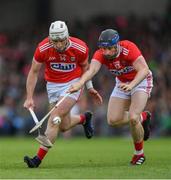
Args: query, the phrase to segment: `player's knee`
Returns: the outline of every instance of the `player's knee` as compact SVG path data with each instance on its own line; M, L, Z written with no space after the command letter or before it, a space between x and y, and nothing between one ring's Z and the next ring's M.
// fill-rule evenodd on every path
M139 115L135 113L131 113L130 111L129 115L130 123L132 126L136 126L139 122Z
M58 126L61 124L63 117L64 119L64 115L62 113L58 113L54 112L56 113L52 114L49 120L51 121L49 122L51 127L58 128Z
M107 119L108 125L115 127L121 126L120 125L120 119L118 118L114 118L108 117L108 121Z

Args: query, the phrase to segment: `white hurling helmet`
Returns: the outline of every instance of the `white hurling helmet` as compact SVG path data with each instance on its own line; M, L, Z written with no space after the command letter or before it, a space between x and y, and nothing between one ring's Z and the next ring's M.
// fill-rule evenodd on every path
M64 23L66 22L60 21L56 21L52 23L51 24L49 30L49 37L53 40L55 41L61 39L65 39L69 37L68 29L66 24Z

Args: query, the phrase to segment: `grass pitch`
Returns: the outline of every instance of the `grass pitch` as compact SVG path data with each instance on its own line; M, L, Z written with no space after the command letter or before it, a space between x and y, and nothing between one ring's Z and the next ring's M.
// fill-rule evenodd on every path
M50 151L39 168L35 169L31 169L27 168L25 163L23 163L23 156L26 155L33 156L37 151L38 145L33 138L4 138L0 137L0 178L17 179L45 179L52 179L50 178L58 179L122 179L126 178L137 179L151 178L156 179L167 179L171 178L171 138L165 139L151 139L145 143L145 149L146 161L144 165L140 166L132 166L128 164L132 156L133 151L132 140L123 138L94 138L90 140L83 138L62 139L62 138L57 139L55 146Z

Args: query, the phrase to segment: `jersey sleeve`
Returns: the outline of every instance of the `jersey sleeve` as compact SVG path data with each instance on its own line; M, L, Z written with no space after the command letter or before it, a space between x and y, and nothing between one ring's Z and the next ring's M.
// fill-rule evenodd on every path
M128 47L129 51L128 60L132 62L133 63L141 54L142 56L142 54L138 47L132 42L130 42Z
M106 64L104 62L104 58L100 50L97 50L94 54L92 59L99 61L101 64Z
M44 62L43 53L40 52L39 47L37 47L34 53L34 58L37 62L42 63Z

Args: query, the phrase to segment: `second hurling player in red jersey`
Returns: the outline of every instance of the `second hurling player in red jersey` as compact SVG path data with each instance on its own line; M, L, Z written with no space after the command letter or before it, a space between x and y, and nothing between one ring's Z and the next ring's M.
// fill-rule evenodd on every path
M133 66L133 63L141 54L140 50L139 50L135 44L129 41L125 40L124 41L120 41L119 44L118 50L119 52L114 61L110 61L104 56L103 55L103 49L100 49L96 51L93 57L93 59L95 59L101 63L102 64L106 65L110 72L115 76L117 76L118 79L123 82L132 81L134 78L136 74L136 71Z
M94 54L90 66L89 70L83 75L79 81L71 85L69 92L75 92L82 88L83 84L90 79L99 71L101 66L105 65L114 77L116 82L110 97L108 105L107 118L108 124L115 127L119 127L124 125L129 124L132 137L135 149L134 154L130 163L133 165L140 165L144 163L146 158L145 157L143 147L143 142L149 138L150 130L150 121L151 115L149 111L144 111L147 101L150 96L151 91L153 86L152 75L144 58L141 52L138 48L134 43L127 40L120 41L118 31L111 29L106 29L100 34L98 44L99 48Z
M33 168L38 167L47 153L50 147L54 144L59 131L64 132L79 124L83 125L83 129L87 138L91 138L94 134L94 130L92 124L92 113L88 111L83 114L79 115L71 115L70 111L76 103L79 98L81 93L81 89L78 91L67 96L69 87L75 82L78 82L81 76L89 67L88 59L89 55L89 50L85 42L77 38L69 36L67 25L62 21L56 21L51 24L49 30L49 36L39 43L35 51L34 56L32 61L32 65L28 75L26 86L27 95L26 99L24 103L24 107L28 109L31 108L33 109L35 105L33 97L34 90L37 82L39 71L43 63L45 67L45 71L44 76L47 83L46 85L50 108L56 104L62 97L66 96L65 100L60 103L51 114L48 120L47 127L45 133L45 140L38 136L37 139L41 145L36 155L32 159L28 156L24 156L24 161L29 168ZM102 99L98 92L93 88L91 80L86 85L89 93L96 100L101 103ZM48 146L46 142L50 142Z

